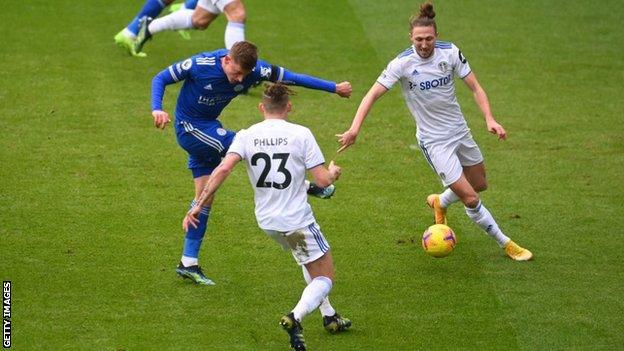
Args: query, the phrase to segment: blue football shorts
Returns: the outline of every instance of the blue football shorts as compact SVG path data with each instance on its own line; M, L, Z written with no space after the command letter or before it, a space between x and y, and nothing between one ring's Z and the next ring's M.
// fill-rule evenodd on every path
M176 122L176 135L178 143L189 155L188 163L188 167L192 172L194 178L211 174L214 169L218 166L221 160L225 155L234 138L236 133L232 131L224 129L219 120L193 122L181 120Z

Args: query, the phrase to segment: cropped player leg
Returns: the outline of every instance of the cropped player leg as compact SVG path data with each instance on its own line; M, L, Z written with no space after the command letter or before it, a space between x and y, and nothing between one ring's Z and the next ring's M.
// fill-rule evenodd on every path
M125 33L131 34L133 38L138 34L139 26L139 19L145 16L155 18L159 15L166 6L173 2L173 0L146 0L143 7L134 19L130 22L126 28L128 32Z
M218 17L218 13L211 12L203 6L203 2L200 1L197 6L193 12L192 17L192 27L199 30L205 30L210 24L213 21Z
M223 11L228 21L224 35L224 39L226 48L229 49L237 42L245 40L245 32L246 10L241 0L234 0L224 7Z
M323 300L319 306L320 311L323 319L323 325L326 330L332 334L344 331L351 327L352 323L350 319L343 317L339 314L336 311L330 303L328 295ZM302 270L305 281L309 284L312 280L305 266L302 266Z
M501 248L504 248L508 256L515 260L521 261L528 260L533 256L531 252L519 246L515 243L501 231L497 223L487 208L481 202L477 193L472 187L463 173L459 180L450 185L450 188L458 195L465 206L466 213L471 220L480 227L491 237L496 241Z
M308 314L315 310L328 295L332 287L334 274L333 263L333 259L330 251L328 251L318 259L305 265L311 279L310 283L306 286L298 303L292 311L296 320L300 321Z
M183 265L188 267L189 266L198 265L198 257L200 248L207 229L207 224L210 212L210 208L213 200L211 197L202 209L198 218L199 222L196 228L190 227L185 236L183 256L181 260ZM210 177L209 175L205 175L194 178L195 188L195 197L191 204L191 208L195 205L203 189L207 183Z
M166 31L182 30L187 29L193 28L192 18L193 16L194 10L190 9L181 9L166 16L161 17L152 21L149 24L147 28L150 36L159 32Z
M481 192L486 190L488 185L487 184L485 168L484 163L480 161L480 163L470 166L463 166L463 173L468 181L472 187L476 192Z

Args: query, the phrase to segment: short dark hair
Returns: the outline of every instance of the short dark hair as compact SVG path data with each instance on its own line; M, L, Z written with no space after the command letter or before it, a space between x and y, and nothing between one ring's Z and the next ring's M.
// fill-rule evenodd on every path
M242 69L249 72L255 67L258 59L257 48L254 44L246 41L241 41L234 44L229 51L229 55L235 63L239 64Z
M290 99L289 98L290 95L294 95L294 92L285 85L281 83L276 83L274 84L269 84L265 85L265 88L262 101L264 108L267 112L279 112L283 111L286 107Z
M418 14L413 15L410 19L410 30L416 27L426 27L430 26L434 27L435 32L437 33L437 28L436 23L434 19L436 14L433 9L433 5L431 2L427 2L422 4L421 3Z

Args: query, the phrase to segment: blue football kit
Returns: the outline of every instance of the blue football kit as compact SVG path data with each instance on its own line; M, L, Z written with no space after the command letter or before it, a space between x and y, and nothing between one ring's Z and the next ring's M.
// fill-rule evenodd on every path
M152 110L162 110L162 101L166 85L185 80L179 94L175 114L175 125L177 140L180 146L189 153L188 167L193 173L194 178L210 174L219 163L235 136L235 132L224 129L218 118L223 110L234 98L254 85L262 81L281 82L285 84L302 86L334 93L337 84L303 74L298 74L259 59L254 69L240 82L230 83L221 65L221 60L228 52L227 48L215 51L201 53L169 66L154 77L152 84Z
M156 75L152 82L152 110L162 110L162 101L166 85L184 81L178 97L175 113L175 127L178 144L189 154L188 166L195 178L211 174L225 155L235 136L235 132L225 129L218 118L225 107L237 96L262 81L280 82L334 93L336 89L335 83L303 74L298 74L259 59L254 69L240 82L230 83L222 67L221 59L228 54L228 50L223 49L214 51L201 53L167 67ZM207 227L210 211L210 207L203 207L198 217L199 222L196 228L189 228L185 235L183 258L197 258ZM184 277L194 276L181 262L177 270L178 274ZM192 278L197 282L213 282L206 278L200 279ZM191 208L196 203L192 201Z

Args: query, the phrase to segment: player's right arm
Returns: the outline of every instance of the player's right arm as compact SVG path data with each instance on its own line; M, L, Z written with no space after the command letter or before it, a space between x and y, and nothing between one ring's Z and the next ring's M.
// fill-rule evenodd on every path
M162 103L166 85L174 84L189 77L192 71L193 61L193 57L171 65L160 72L153 78L152 83L152 97L151 95L152 113L155 127L163 130L170 121L171 121L168 113L163 110Z
M361 101L351 125L348 130L341 134L335 134L339 138L339 142L341 146L338 152L341 152L350 146L355 143L358 134L365 119L368 115L374 104L378 99L388 91L386 87L376 81Z
M341 167L335 165L334 161L331 161L327 169L323 165L319 165L313 168L309 169L309 171L313 178L316 185L323 188L328 186L334 183L340 177L341 173Z
M359 133L362 125L376 101L390 89L402 76L402 62L399 57L390 62L386 68L381 74L362 100L359 106L349 129L341 134L336 134L341 147L337 151L341 152L350 146L354 144Z

